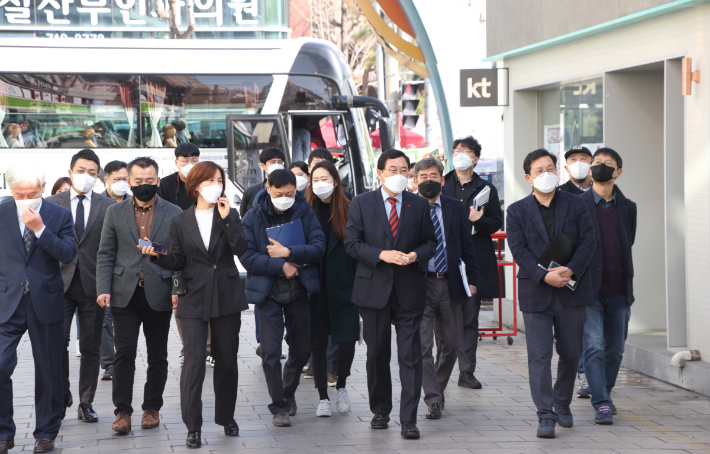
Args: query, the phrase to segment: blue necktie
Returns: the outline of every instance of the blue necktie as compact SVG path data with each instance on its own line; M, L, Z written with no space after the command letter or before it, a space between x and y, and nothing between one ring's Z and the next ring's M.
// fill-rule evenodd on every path
M78 202L76 210L75 223L75 229L78 242L82 240L85 228L84 216L85 218L83 200L87 197L84 195L77 195Z
M23 234L23 239L27 255L29 255L30 246L36 237L33 231L26 226L25 226ZM26 295L30 290L30 286L28 277L26 277L24 286L23 295Z
M436 212L437 204L430 204L430 212L432 221L436 231L437 243L436 254L434 258L435 269L437 273L444 273L447 271L447 267L445 257L445 247L442 227Z

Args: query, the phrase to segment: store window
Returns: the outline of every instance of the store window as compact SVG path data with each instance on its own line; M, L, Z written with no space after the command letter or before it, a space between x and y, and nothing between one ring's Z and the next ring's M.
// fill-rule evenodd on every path
M564 153L571 148L579 145L587 147L593 154L596 149L604 147L603 128L603 78L594 78L586 80L562 83L557 87L542 90L538 90L538 147L547 149L558 157L558 174L562 183L569 179L564 170Z

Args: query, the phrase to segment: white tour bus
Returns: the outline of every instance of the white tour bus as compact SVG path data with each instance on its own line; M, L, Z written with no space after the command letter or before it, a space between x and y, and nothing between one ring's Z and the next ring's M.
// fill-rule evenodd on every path
M57 179L66 176L72 154L83 148L95 149L103 165L114 160L129 161L138 156L151 156L159 162L161 178L176 171L173 145L188 141L200 147L202 160L216 161L228 171L227 193L236 207L245 189L265 178L257 158L263 149L274 145L286 151L287 161L305 160L313 147L325 147L336 156L344 188L357 195L375 187L375 164L366 117L371 121L370 128L380 127L384 149L390 141L386 107L376 98L357 97L350 72L339 49L327 42L313 39L277 40L97 40L9 38L0 40L0 176L0 202L9 197L4 171L15 162L29 160L41 164L46 172L46 197Z

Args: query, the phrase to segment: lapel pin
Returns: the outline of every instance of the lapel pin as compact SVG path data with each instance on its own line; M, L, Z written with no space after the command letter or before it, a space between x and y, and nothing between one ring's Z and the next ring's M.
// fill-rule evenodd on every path
M409 204L407 205L408 209L411 205Z

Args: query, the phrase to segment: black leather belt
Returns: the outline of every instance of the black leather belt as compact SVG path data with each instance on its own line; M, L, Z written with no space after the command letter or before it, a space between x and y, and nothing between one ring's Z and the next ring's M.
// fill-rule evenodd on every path
M448 278L448 273L427 272L426 271L425 276L428 277L439 279L443 279Z

